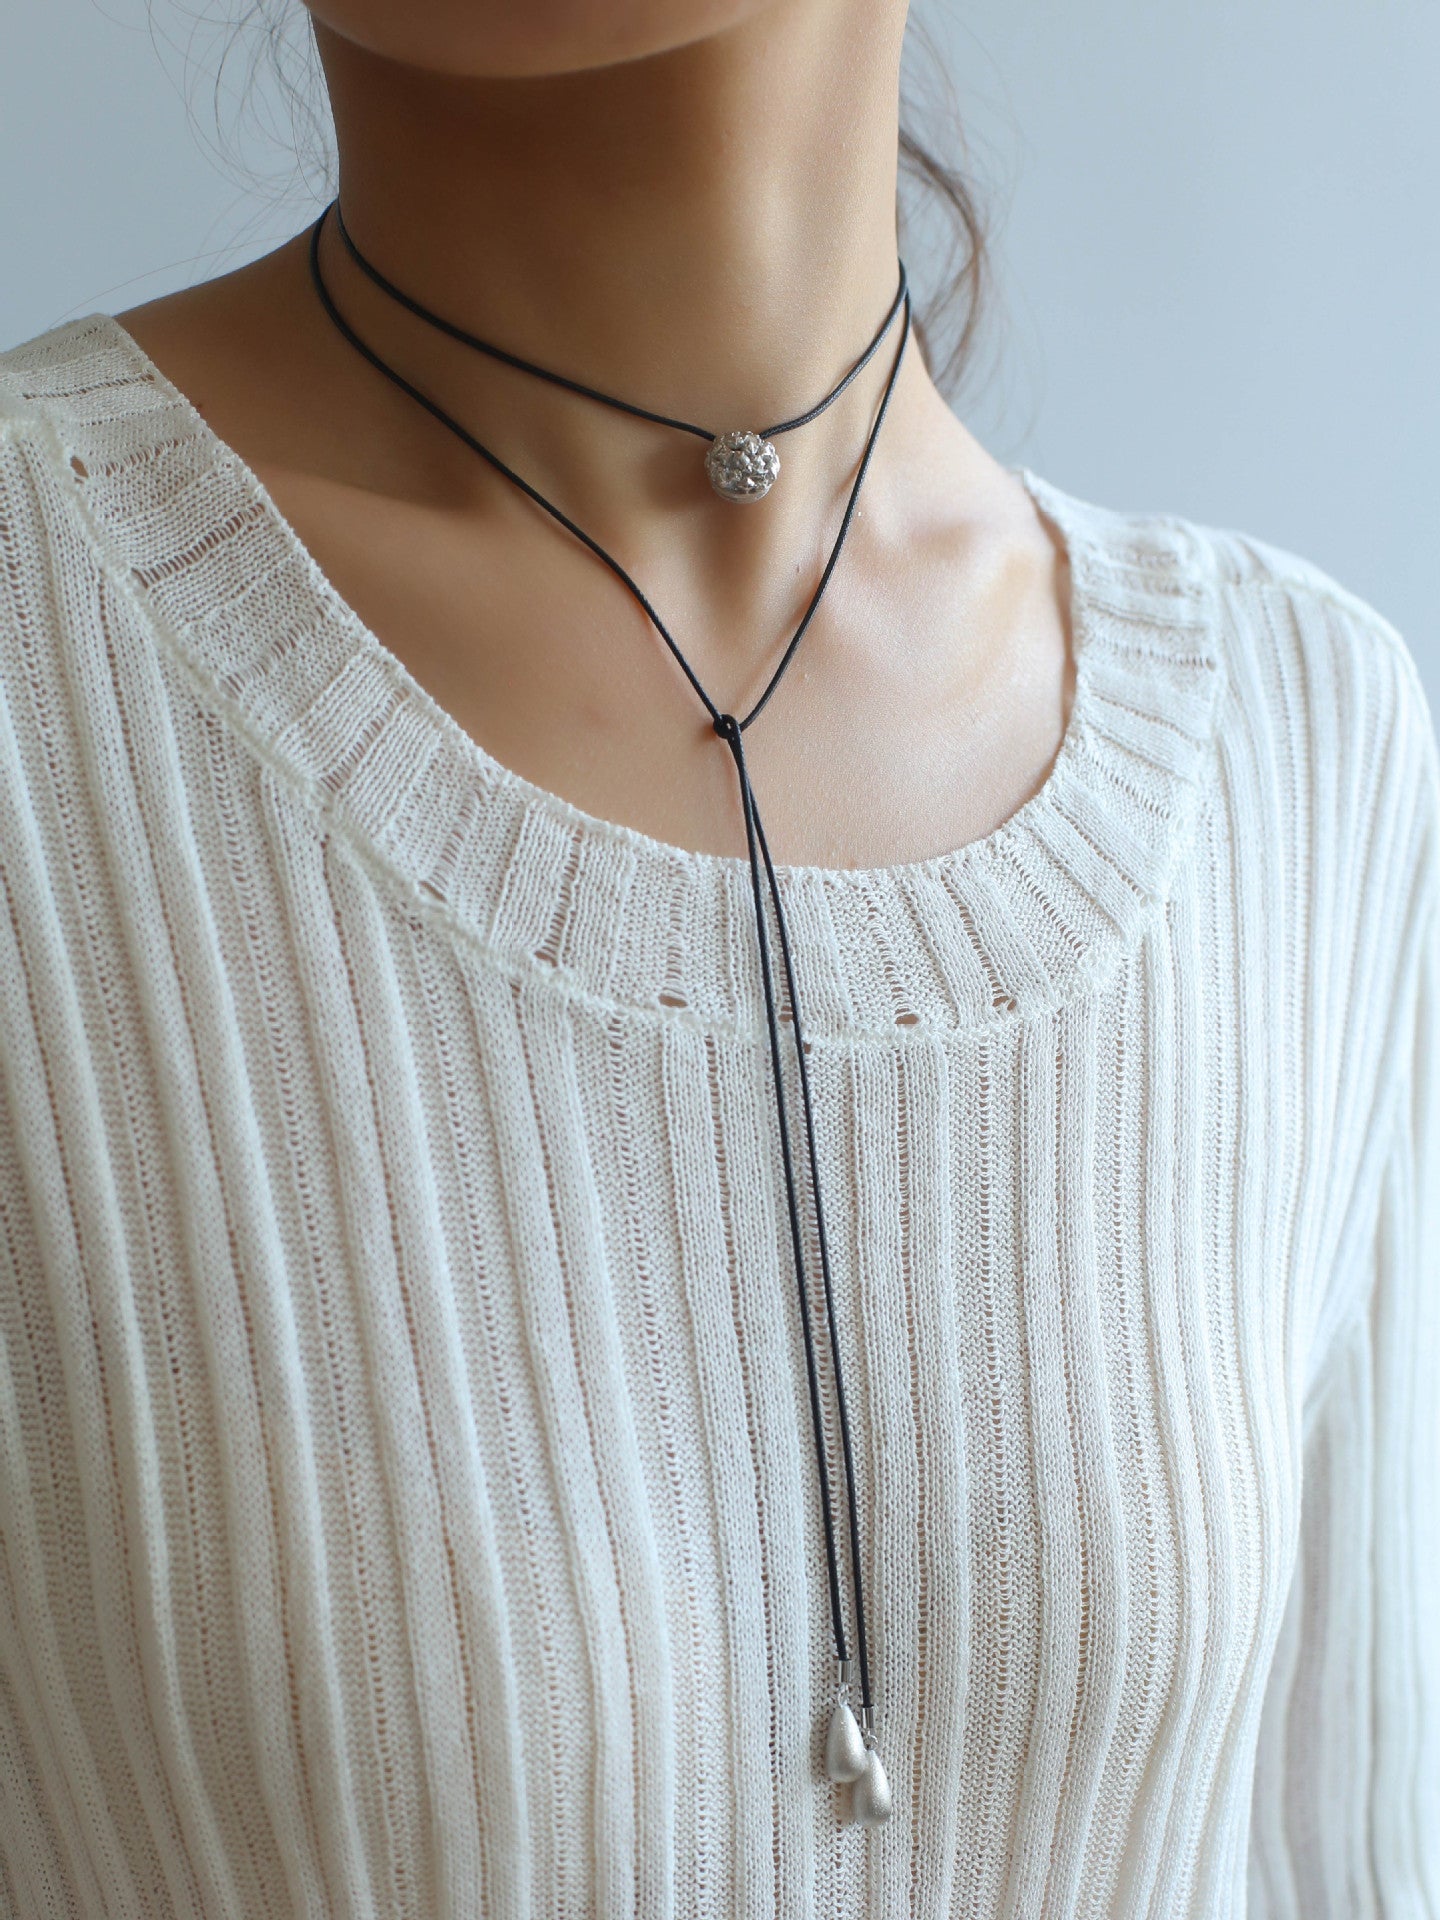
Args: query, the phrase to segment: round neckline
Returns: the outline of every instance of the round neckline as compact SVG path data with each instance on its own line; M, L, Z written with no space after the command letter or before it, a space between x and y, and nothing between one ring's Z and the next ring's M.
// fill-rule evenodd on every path
M336 588L254 469L213 429L186 394L172 382L117 319L113 322L147 377L160 387L215 458L230 465L245 488L267 513L291 560L406 698L420 706L462 757L470 759L487 783L503 783L531 810L544 811L569 828L588 836L612 838L635 848L644 858L681 862L750 884L748 856L689 849L629 825L593 813L506 765L485 748L428 690ZM775 873L794 884L806 879L890 885L987 857L995 844L1019 829L1020 817L1040 803L1061 761L1071 761L1080 750L1078 741L1088 722L1090 699L1087 660L1089 604L1079 590L1072 548L1080 536L1045 499L1050 489L1025 466L1005 469L1022 482L1031 501L1058 532L1068 564L1070 587L1067 615L1075 674L1069 715L1047 775L1039 788L984 836L920 859L852 868L774 861Z
M122 552L132 586L191 675L274 773L308 794L365 864L513 971L598 1001L757 1032L763 1013L747 857L690 850L589 812L498 761L427 690L339 593L256 474L113 316L94 314L52 331L69 371L47 383L66 444L97 477L82 483L96 532ZM1203 786L1223 668L1214 640L1209 583L1190 524L1170 516L1121 513L1080 501L1023 466L1010 467L1067 556L1074 685L1066 727L1041 785L988 834L923 859L858 868L775 862L811 1040L859 1032L984 1027L1059 1005L1112 966L1168 892Z

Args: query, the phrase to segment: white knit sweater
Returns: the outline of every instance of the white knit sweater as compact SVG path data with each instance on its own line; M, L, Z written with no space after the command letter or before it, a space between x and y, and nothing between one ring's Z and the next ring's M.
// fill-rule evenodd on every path
M896 1799L890 1824L867 1832L822 1769L834 1673L817 1484L746 861L693 854L590 816L498 766L339 599L258 481L109 316L92 315L0 355L0 1909L8 1920L934 1920L1001 1916L1414 1917L1440 1913L1440 921L1440 767L1414 661L1383 618L1306 561L1238 533L1085 503L1023 472L1070 555L1078 687L1064 744L1040 791L986 839L936 859L864 871L780 870L801 993L859 1491L878 1739Z

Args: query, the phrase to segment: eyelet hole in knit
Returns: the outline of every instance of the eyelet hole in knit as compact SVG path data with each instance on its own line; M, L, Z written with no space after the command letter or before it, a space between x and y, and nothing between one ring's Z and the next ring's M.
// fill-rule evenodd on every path
M21 632L7 715L55 806L0 862L29 877L33 841L70 898L61 964L94 973L91 997L16 980L48 1155L37 1125L0 1169L15 1276L9 1391L36 1505L35 1608L11 1636L81 1696L97 1610L135 1671L131 1572L148 1550L173 1553L159 1596L187 1687L161 1731L203 1741L265 1716L305 1849L355 1847L355 1877L424 1905L439 1847L458 1831L453 1886L554 1913L617 1905L771 1909L762 1822L785 1849L780 1911L922 1911L937 1888L960 1910L1146 1904L1183 1909L1189 1860L1168 1855L1166 1821L1188 1830L1197 1878L1214 1835L1239 1873L1244 1842L1212 1784L1243 1778L1207 1748L1258 1701L1301 1479L1287 1412L1252 1399L1292 1323L1279 1307L1315 1232L1297 1134L1237 1165L1235 1120L1265 1113L1287 1062L1267 1063L1243 1105L1246 1033L1216 1014L1248 925L1229 858L1247 764L1280 758L1257 709L1224 736L1215 816L1165 915L1119 970L1091 978L1095 923L1130 897L1085 859L1056 895L1068 931L1049 936L1049 841L1018 835L978 862L886 881L797 877L798 988L825 1072L815 1087L846 1377L861 1455L883 1753L899 1816L880 1834L856 1834L818 1769L830 1660L796 1306L743 868L697 871L624 836L596 833L571 919L554 935L569 815L547 808L517 824L473 757L422 759L405 706L356 801L323 812L310 781L347 747L364 661L338 683L344 636L254 567L198 561L169 603L106 651L76 552L63 644ZM88 423L99 488L74 517L127 515L107 556L119 601L126 557L191 541L218 502L185 458L119 484L113 447ZM117 1504L109 1569L89 1566L80 1489L113 1434L154 1462L151 1514ZM231 1775L225 1827L256 1918L283 1912L286 1874L245 1766ZM84 1323L98 1306L91 1435L68 1432L52 1247ZM303 1712L341 1727L352 1696L369 1723L335 1789L308 1803ZM1283 1753L1255 1783L1314 1806L1299 1707L1290 1706ZM1274 661L1289 616L1266 588L1252 637L1226 597L1224 645ZM84 684L86 729L118 752L69 781L51 746L76 737L64 690ZM155 710L151 655L184 629L187 653L165 652L164 756L124 727ZM1027 1016L1051 981L1065 1006L1012 1030L980 1018L1010 977ZM303 1398L305 1453L269 1486L266 1440ZM111 767L110 794L144 802L132 836L77 797ZM17 496L62 529L63 455L51 489L22 472ZM202 914L177 910L175 850L203 858ZM711 1150L704 1039L714 1033L725 1160ZM131 926L151 928L155 1006L138 1001ZM304 1496L333 1531L274 1555ZM973 961L953 898L970 877L985 912ZM263 1674L230 1657L242 1621L276 1650ZM772 1681L800 1751L766 1751ZM1033 949L991 934L1003 905L1021 901ZM97 1067L65 1113L59 1051ZM388 924L412 874L437 912ZM122 1339L155 1375L123 1405ZM381 1133L350 1099L376 1087L399 1122ZM105 1779L131 1798L143 1727ZM250 1498L231 1507L215 1448L229 1445ZM694 999L695 1022L671 1022L655 977ZM1084 1692L1068 1798L1059 1785L1077 1687ZM886 913L867 941L859 896L881 883ZM776 1810L770 1783L790 1765L810 1781ZM317 1654L302 1661L286 1629L308 1611ZM103 1158L110 1231L83 1189ZM1294 866L1289 922L1308 906L1308 867ZM140 1844L112 1858L140 1884L148 1866ZM813 1205L801 1218L818 1317ZM563 1365L572 1309L587 1371ZM828 1342L816 1319L822 1387L835 1405ZM226 1528L251 1578L230 1590ZM1308 600L1314 646L1343 647ZM280 707L284 668L315 663ZM1077 1591L1081 1495L1089 1599ZM23 919L23 963L49 956ZM1347 759L1329 788L1361 796ZM553 1179L569 1238L555 1249Z
M348 606L268 500L256 476L146 358L120 324L104 316L82 377L103 394L107 436L122 428L128 449L114 469L154 498L117 549L138 561L132 585L166 617L168 637L215 688L239 701L263 746L324 805L330 793L318 760L339 756L341 786L360 806L365 839L385 838L386 862L413 886L414 868L445 846L446 906L457 932L500 950L556 986L669 1014L654 1001L654 981L686 982L695 1007L727 1025L752 1023L751 983L735 975L725 941L706 940L691 952L692 928L711 928L744 897L744 866L707 857L675 863L673 847L621 833L503 769L449 717L418 701L406 670ZM1205 631L1209 595L1192 571L1193 536L1160 520L1126 528L1022 469L1015 470L1072 562L1071 610L1078 675L1064 754L1038 793L987 838L928 861L876 869L862 882L814 869L804 883L823 890L825 908L792 929L800 978L826 982L808 1013L826 1035L893 1028L896 1005L917 1010L922 1028L976 1031L1032 1007L1048 1010L1101 971L1086 959L1122 948L1150 903L1153 859L1192 804L1200 770L1193 748L1209 734L1222 664ZM294 723L319 694L308 673L324 649L275 643L262 622L210 606L201 617L185 596L184 569L197 563L185 540L168 566L154 543L175 459L195 461L192 503L206 502L210 531L266 577L263 592L290 597L294 632L314 631L336 646L329 703L314 707L319 733ZM528 922L524 896L506 891L507 850L521 843L526 821L562 853L567 832L582 840L578 913L611 911L612 860L635 867L624 884L632 898L668 899L679 961L667 968L665 915L618 948ZM1145 781L1167 812L1137 806L1138 832L1106 844L1102 864L1116 889L1107 912L1090 900L1093 861L1079 889L1056 845L1073 846L1077 820L1092 821L1096 797L1115 790L1100 774L1133 752L1109 724L1117 696L1123 706L1175 725L1184 738ZM937 881L957 898L956 950L942 960L907 935L898 958L881 949L893 913L904 927L911 887ZM833 975L849 953L909 975L865 1010ZM327 730L361 722L361 707L388 715L384 748L346 758ZM975 876L1001 881L999 927L978 932L966 911ZM993 1005L1000 981L989 950L998 935L1025 958L1015 974L1016 1009ZM106 477L95 512L108 517L130 493L111 484L110 440L95 443L90 478ZM1100 619L1094 584L1112 565L1127 600L1124 620ZM413 764L410 728L435 752L428 774L412 783L387 778L387 767ZM569 878L552 870L536 908L556 907ZM566 952L563 964L541 966L526 942L537 946ZM885 909L873 924L866 902L877 888ZM115 380L136 394L116 404ZM503 897L516 920L491 912ZM959 933L977 950L972 967Z
M69 462L71 468L81 480L89 479L89 468L78 454L71 454Z
M689 1003L685 996L667 991L662 991L657 995L659 1004L674 1007L686 1007Z

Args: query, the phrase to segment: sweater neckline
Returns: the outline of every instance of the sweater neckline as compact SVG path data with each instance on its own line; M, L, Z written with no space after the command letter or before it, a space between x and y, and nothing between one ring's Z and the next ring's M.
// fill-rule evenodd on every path
M95 534L124 565L126 585L207 703L283 781L306 796L348 851L424 916L436 916L510 972L607 1005L647 1010L653 1017L762 1032L763 1004L747 858L687 850L586 811L497 762L426 690L335 589L260 480L112 315L94 314L55 329L27 382L91 477L80 483ZM1090 505L1022 466L1011 469L1060 538L1069 562L1075 683L1064 737L1040 787L989 834L927 859L859 869L776 863L808 1039L992 1027L1058 1008L1116 966L1169 895L1206 787L1224 671L1216 640L1211 580L1189 521Z

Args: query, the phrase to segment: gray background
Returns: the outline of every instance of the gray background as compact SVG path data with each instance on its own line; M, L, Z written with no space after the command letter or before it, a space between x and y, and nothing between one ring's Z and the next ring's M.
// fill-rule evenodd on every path
M1312 559L1390 618L1405 636L1440 711L1440 620L1436 611L1440 506L1440 383L1433 360L1440 309L1440 112L1440 5L1424 0L1210 0L1188 9L1141 0L918 1L918 21L944 56L965 145L944 131L944 93L923 42L912 35L906 67L920 122L966 166L988 209L1000 282L985 333L953 404L998 459L1024 462L1070 491L1115 507L1157 507L1253 534ZM131 0L0 0L0 344L11 345L77 314L123 308L236 265L299 229L324 201L322 172L296 163L288 105L268 82L245 96L251 34L216 79L231 1ZM919 291L934 283L940 250L922 222L905 243Z

